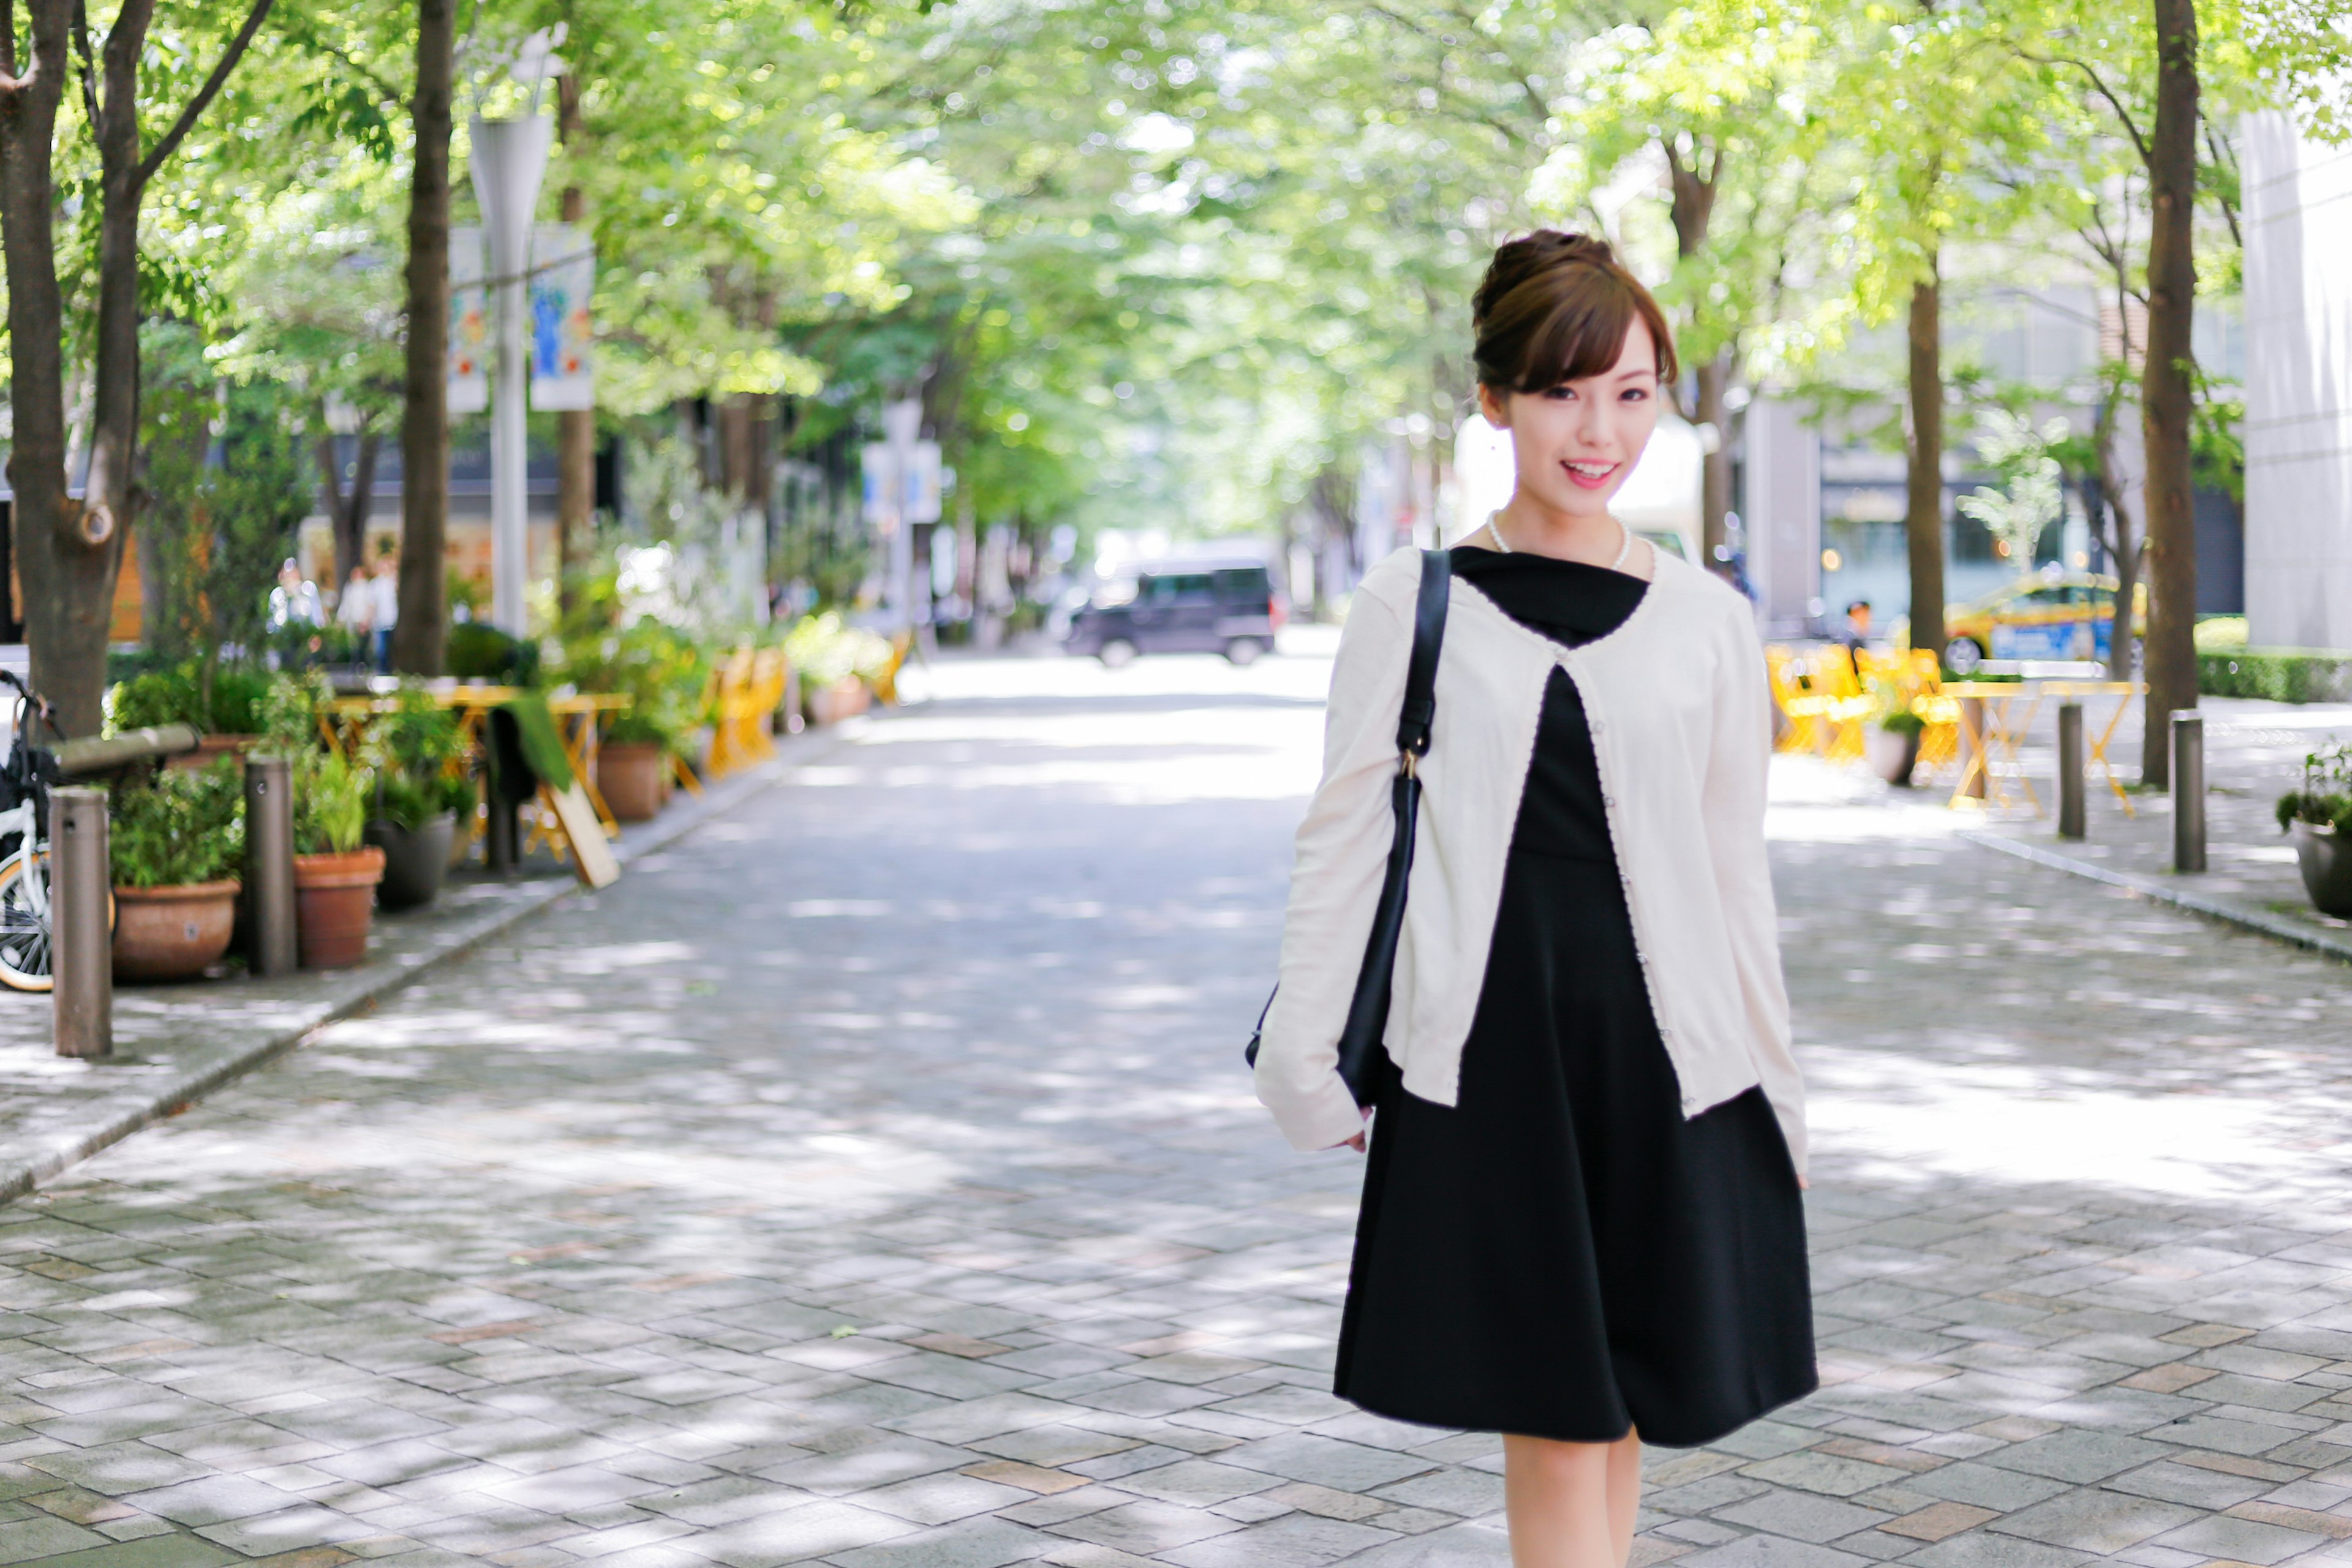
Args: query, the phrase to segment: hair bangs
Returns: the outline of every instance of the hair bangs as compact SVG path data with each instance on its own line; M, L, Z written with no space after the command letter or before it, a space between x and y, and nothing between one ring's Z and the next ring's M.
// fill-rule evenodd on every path
M1639 316L1632 300L1620 290L1604 288L1580 289L1555 301L1530 336L1515 390L1526 393L1542 392L1563 384L1604 374L1617 366L1633 323Z

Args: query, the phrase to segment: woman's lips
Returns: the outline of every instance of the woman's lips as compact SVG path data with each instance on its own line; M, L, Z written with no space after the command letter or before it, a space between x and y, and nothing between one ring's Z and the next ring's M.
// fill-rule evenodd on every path
M1595 473L1588 473L1569 463L1562 463L1561 468L1572 483L1586 489L1596 489L1605 487L1614 477L1619 465L1612 464Z

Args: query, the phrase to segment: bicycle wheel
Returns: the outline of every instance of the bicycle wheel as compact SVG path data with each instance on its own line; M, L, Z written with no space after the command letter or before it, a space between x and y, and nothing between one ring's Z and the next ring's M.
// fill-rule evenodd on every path
M48 856L45 849L11 859L0 868L0 985L23 992L47 992L53 988L51 931L48 915ZM37 889L31 884L37 878Z

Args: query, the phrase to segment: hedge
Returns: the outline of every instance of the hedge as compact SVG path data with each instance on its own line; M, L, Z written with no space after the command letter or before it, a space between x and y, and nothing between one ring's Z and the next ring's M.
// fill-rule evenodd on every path
M2285 648L2242 648L2199 652L2199 690L2202 695L2254 698L2296 703L2352 700L2352 651Z

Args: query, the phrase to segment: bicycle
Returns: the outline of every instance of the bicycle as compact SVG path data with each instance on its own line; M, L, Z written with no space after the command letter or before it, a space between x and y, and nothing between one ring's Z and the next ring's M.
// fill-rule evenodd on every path
M0 985L21 992L47 992L53 988L48 832L49 788L62 780L54 752L38 744L35 725L45 725L52 736L64 740L52 707L13 673L0 669L0 683L17 693L14 740L5 763L0 764Z

